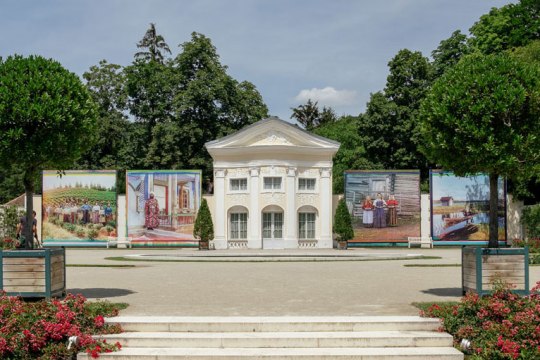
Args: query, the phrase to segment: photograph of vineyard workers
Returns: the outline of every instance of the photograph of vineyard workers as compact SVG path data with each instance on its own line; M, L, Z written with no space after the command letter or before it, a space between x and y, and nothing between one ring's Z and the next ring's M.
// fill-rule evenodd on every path
M116 236L117 212L116 181L116 171L103 170L99 171L67 171L60 176L57 171L43 171L43 221L42 238L44 243L50 245L58 245L68 242L76 242L82 245L90 243L105 242L109 236Z

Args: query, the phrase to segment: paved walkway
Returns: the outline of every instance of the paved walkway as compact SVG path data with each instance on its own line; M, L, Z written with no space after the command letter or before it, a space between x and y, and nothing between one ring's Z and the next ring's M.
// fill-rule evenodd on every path
M189 249L67 249L67 264L89 264L136 265L127 268L93 267L67 267L67 286L69 292L80 293L91 299L101 298L116 302L127 302L131 306L122 313L128 315L228 316L322 315L416 315L418 310L409 304L416 301L433 301L458 300L461 294L461 267L405 267L404 264L459 264L461 259L460 249L354 249L346 251L328 250L263 251L209 251L206 256L229 256L234 254L251 257L274 255L317 256L323 257L342 256L361 258L367 254L399 255L418 254L441 257L443 259L362 261L255 262L201 262L195 261L177 262L129 261L112 261L104 258L141 254L149 255L197 256L204 253ZM540 280L540 267L531 267L530 276L531 284Z

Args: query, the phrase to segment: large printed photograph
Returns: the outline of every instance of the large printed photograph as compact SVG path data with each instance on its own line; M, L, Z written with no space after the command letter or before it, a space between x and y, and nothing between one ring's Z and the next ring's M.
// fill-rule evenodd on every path
M170 170L166 171L127 171L126 178L127 232L134 246L196 246L197 244L193 236L194 225L201 201L201 172L196 170Z
M355 243L391 243L406 242L409 236L420 236L420 176L419 171L409 170L405 171L346 171L345 176L345 197L348 209L352 217L355 234L354 239L350 241L351 245Z
M43 172L42 237L45 245L100 245L105 243L109 237L117 237L117 205L116 182L116 171L103 170L97 171L66 171L62 173L52 170Z
M438 171L433 170L430 175L431 191L431 213L432 239L450 244L452 242L460 242L464 244L468 242L487 242L489 238L489 199L490 195L489 182L489 176L484 174L467 177L457 177L452 172ZM504 179L500 178L498 185L498 235L499 241L506 241L506 196Z

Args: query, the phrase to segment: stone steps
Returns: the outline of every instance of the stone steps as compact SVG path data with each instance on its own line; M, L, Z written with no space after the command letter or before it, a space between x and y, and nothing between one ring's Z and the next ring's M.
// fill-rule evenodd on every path
M279 317L161 317L119 316L105 321L122 325L123 331L138 332L254 332L303 332L310 331L321 332L344 331L397 331L401 330L412 331L436 331L440 326L438 319L421 318L416 316L374 316L302 317L291 316Z
M162 347L177 348L319 348L346 347L452 347L452 337L445 333L423 331L367 331L365 332L287 332L209 333L163 332L133 332L111 335L106 335L101 337L111 343L119 342L123 347L139 347L158 348Z
M401 360L463 360L463 354L452 347L452 337L448 334L435 331L440 327L438 320L411 316L403 317L386 316L374 317L357 316L343 317L151 317L119 316L105 321L120 324L126 333L100 336L110 343L119 342L124 346L119 352L101 354L100 359L121 360L135 360L218 359L222 360L237 359L268 359L277 360L301 359L320 360L324 359ZM78 355L78 360L91 360L90 355L82 353Z
M383 348L255 348L125 348L118 352L101 354L99 359L106 360L157 360L161 359L172 360L183 360L187 359L208 360L264 359L281 360L306 359L313 360L351 359L360 360L453 360L463 359L463 354L451 347L419 348L390 348ZM92 360L89 354L78 354L78 360Z

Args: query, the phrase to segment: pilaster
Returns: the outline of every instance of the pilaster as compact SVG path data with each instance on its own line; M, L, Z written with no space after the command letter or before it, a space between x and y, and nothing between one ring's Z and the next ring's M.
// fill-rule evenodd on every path
M320 170L321 177L320 186L320 204L321 204L319 220L321 223L321 232L318 243L319 248L333 248L332 235L332 225L333 221L332 216L332 172L330 168L324 168Z
M227 218L225 211L225 183L226 169L214 169L214 186L215 210L215 217L216 221L215 225L214 244L215 249L227 249L227 240L225 234L225 222Z
M261 220L261 211L259 207L259 196L260 188L259 190L260 168L250 168L249 175L250 173L250 202L248 218L249 229L248 232L248 248L257 249L262 249Z
M287 170L286 185L285 189L286 193L286 207L284 216L285 218L285 229L284 248L298 248L297 222L296 201L296 181L297 169L293 167L289 167Z

